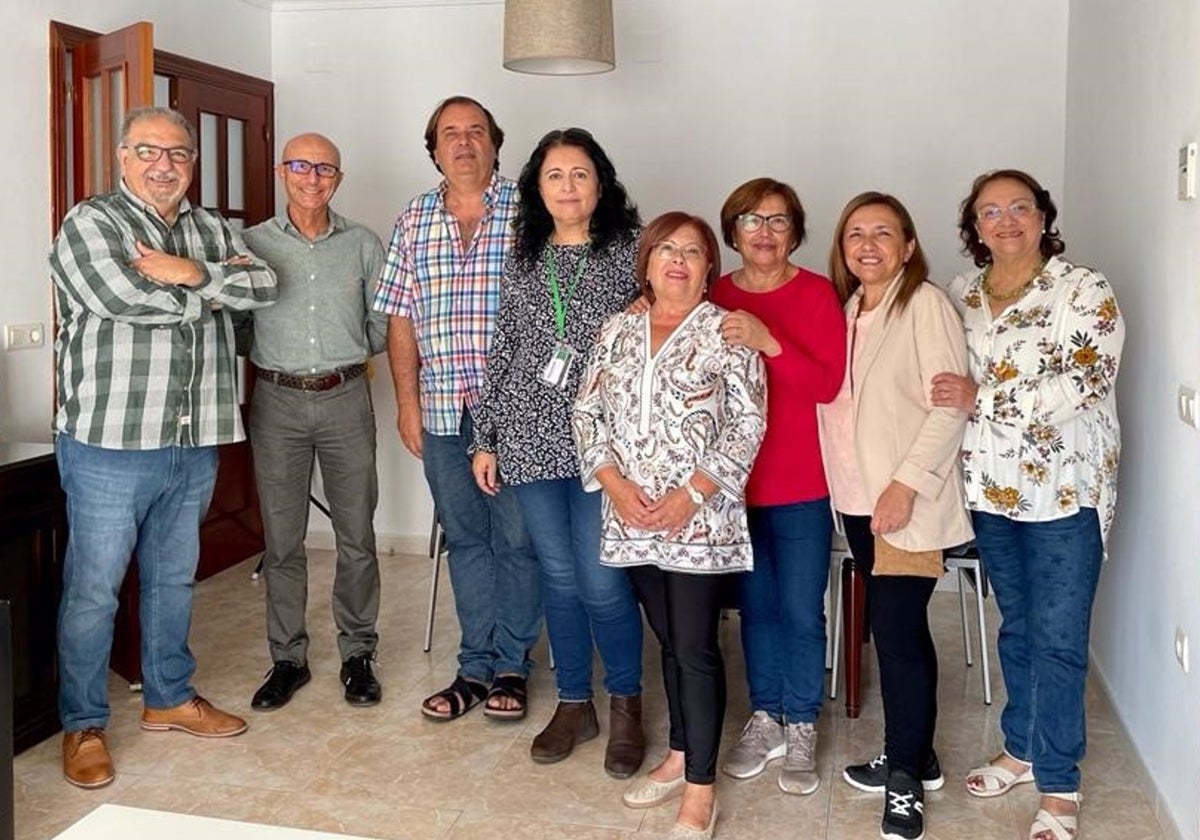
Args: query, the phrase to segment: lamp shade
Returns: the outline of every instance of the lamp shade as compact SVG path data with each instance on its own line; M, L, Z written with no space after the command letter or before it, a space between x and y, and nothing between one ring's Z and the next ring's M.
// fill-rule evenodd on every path
M556 75L581 75L611 71L615 66L612 0L505 0L505 11L503 66L517 72Z

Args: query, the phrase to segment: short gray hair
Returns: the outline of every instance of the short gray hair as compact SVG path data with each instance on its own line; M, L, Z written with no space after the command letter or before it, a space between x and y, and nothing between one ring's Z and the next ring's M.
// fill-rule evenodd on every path
M155 106L147 106L133 109L126 113L121 124L120 141L121 145L127 145L129 134L134 124L141 120L159 118L167 120L185 131L189 140L189 144L193 151L198 150L198 141L195 129L190 121L180 112L167 107Z

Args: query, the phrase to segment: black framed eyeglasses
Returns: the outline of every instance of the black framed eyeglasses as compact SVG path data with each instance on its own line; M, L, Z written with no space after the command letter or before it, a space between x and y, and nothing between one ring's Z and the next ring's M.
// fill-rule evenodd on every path
M313 171L321 178L334 178L341 172L338 166L328 163L315 163L307 160L299 159L293 159L282 162L293 174L302 175L306 175Z
M194 161L196 154L195 150L189 147L182 146L174 147L163 147L151 144L139 143L131 146L123 144L118 148L127 149L132 149L139 160L148 163L158 162L165 153L170 161L175 164L186 164Z

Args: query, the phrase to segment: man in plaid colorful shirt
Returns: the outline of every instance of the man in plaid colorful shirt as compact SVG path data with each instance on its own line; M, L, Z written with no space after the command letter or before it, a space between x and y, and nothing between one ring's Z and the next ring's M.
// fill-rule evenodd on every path
M485 712L506 720L524 715L524 683L529 671L527 653L540 631L540 595L537 564L516 501L507 489L489 497L478 488L471 471L472 413L479 403L487 354L497 313L504 260L512 239L517 194L515 182L498 175L498 152L504 136L491 114L474 99L457 95L438 104L424 132L427 150L444 179L439 186L410 200L396 224L373 307L389 314L388 351L398 403L400 436L407 450L423 460L424 470L447 541L450 573L461 632L457 677L448 688L425 699L421 712L435 720L454 720L488 696ZM505 677L488 694L488 684Z
M190 686L196 665L188 646L193 581L199 554L199 525L208 508L216 476L217 445L244 439L237 398L233 329L227 310L260 307L276 300L276 275L249 255L239 239L220 216L190 205L185 195L192 178L197 147L194 127L179 113L163 108L146 108L126 115L117 152L122 179L118 190L80 202L65 218L50 255L59 322L56 343L59 409L55 421L55 444L69 527L58 635L64 775L69 782L86 789L107 785L116 775L103 733L109 718L107 675L118 593L132 554L137 553L141 589L143 728L152 731L180 730L204 737L227 737L245 731L245 721L214 708Z

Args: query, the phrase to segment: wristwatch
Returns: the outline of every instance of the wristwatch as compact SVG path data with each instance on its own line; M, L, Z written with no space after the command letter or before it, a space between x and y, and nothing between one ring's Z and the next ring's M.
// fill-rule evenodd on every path
M698 506L703 506L707 500L703 493L693 485L690 478L682 485L692 502Z

